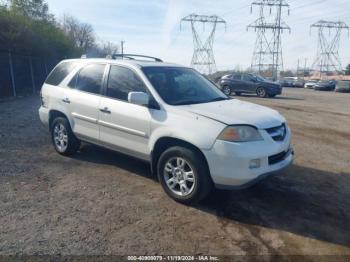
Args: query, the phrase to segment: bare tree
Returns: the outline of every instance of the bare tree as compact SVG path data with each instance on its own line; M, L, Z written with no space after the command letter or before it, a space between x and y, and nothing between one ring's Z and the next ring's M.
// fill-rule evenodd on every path
M78 20L72 16L68 15L64 15L64 17L61 25L63 30L68 37L72 39L78 48L82 48L85 52L95 45L95 36L93 28L90 24L84 23L82 23Z
M112 55L117 54L119 51L119 46L113 42L107 41L108 42L103 42L100 46L101 51L100 51L103 56Z

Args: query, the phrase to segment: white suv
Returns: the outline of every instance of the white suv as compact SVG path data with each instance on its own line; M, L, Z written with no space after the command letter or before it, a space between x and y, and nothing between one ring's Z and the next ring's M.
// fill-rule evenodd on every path
M79 149L80 141L88 142L127 154L149 162L152 172L156 173L166 193L175 200L184 203L191 203L201 200L209 193L213 186L225 189L233 189L246 187L266 176L292 164L294 154L291 145L291 133L284 118L276 111L265 107L227 97L213 84L193 69L159 61L96 59L63 60L49 75L41 91L42 105L39 110L41 121L49 127L53 144L57 152L63 155L73 154Z

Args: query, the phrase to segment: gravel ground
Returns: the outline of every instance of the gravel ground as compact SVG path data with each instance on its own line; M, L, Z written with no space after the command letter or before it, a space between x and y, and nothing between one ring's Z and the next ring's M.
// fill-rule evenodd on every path
M193 208L176 203L167 197L150 172L147 164L114 152L84 143L78 154L71 158L63 157L54 152L47 130L40 123L38 117L39 98L32 97L0 102L0 255L16 254L104 255L208 254L219 255L324 255L350 255L350 94L341 94L299 89L285 89L285 95L272 99L259 99L250 95L238 98L273 107L280 111L287 119L292 129L296 158L294 165L276 176L268 178L250 189L232 192L216 191L208 199ZM320 260L311 256L309 260Z

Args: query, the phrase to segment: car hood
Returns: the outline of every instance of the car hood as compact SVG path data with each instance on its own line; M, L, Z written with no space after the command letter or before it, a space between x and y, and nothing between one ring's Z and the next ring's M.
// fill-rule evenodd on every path
M198 104L181 106L183 110L203 116L229 125L244 124L248 125L252 125L260 129L264 129L279 126L286 121L283 116L276 111L272 109L262 106L247 102L241 101L236 99L222 101L202 104Z
M258 81L261 83L271 84L275 85L279 85L279 83L278 82L268 81L270 80L267 80L263 81Z

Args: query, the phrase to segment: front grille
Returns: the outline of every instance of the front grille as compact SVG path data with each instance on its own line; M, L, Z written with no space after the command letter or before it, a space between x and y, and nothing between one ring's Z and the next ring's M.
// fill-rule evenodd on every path
M289 151L285 151L275 155L269 156L268 159L269 165L273 165L278 163L286 159L291 151L292 150L287 150Z
M283 141L285 139L287 131L286 125L284 124L283 124L280 126L267 129L266 130L270 135L273 139L273 140L278 141Z

